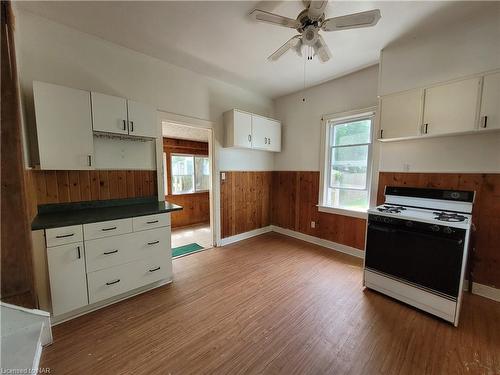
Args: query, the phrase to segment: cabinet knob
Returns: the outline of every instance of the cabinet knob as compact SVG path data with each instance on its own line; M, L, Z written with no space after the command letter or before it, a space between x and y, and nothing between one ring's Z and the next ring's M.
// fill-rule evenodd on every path
M134 130L134 122L132 121L130 121L130 132L133 132Z
M89 154L87 157L88 166L92 166L92 155Z
M119 279L117 279L111 282L106 282L106 285L109 285L107 286L112 285L118 283L122 280Z
M127 130L127 127L126 120L123 120L123 126L122 130L125 130L123 131Z
M248 135L248 141L251 142L251 135Z
M77 258L80 259L81 259L81 253L80 246L77 246Z

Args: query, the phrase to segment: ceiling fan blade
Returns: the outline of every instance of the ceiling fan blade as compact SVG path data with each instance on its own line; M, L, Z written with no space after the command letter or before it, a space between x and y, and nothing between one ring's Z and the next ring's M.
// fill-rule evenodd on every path
M301 50L302 42L301 38L302 36L300 34L295 36L290 39L276 51L268 57L269 62L270 61L275 61L278 59L289 50L289 49L294 48L297 53L301 56Z
M272 24L276 25L295 29L300 27L300 22L296 20L269 12L257 9L254 9L250 14L251 17L258 21Z
M317 20L324 14L326 7L328 3L328 0L313 0L309 2L308 13L308 17L312 20Z
M381 17L380 11L379 9L375 9L369 11L361 12L343 16L336 17L324 20L321 25L321 29L325 31L334 31L357 28L368 27L376 25Z
M316 56L317 55L321 62L325 62L329 60L332 56L331 50L329 48L325 42L321 35L318 35L318 40L314 43L313 48L315 52Z

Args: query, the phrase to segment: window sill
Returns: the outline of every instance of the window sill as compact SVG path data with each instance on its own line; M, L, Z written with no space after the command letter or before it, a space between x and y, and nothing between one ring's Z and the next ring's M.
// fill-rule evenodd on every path
M368 214L367 213L367 209L359 210L348 209L329 207L330 206L317 205L319 212L321 212L341 215L346 216L354 217L358 218L367 219Z

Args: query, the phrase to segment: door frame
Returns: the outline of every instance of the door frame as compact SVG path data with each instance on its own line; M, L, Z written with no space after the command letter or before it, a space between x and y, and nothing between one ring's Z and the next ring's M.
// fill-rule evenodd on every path
M168 122L187 127L203 129L209 132L208 142L209 156L210 181L209 198L210 220L210 226L212 238L212 247L217 247L217 238L220 237L219 226L217 220L218 214L220 210L220 201L217 199L219 191L216 178L219 174L218 167L215 156L215 135L214 133L215 123L211 121L158 110L158 129L160 135L157 139L157 158L157 173L158 201L165 201L165 188L164 184L165 178L164 176L166 172L163 166L163 137L162 128L163 122Z

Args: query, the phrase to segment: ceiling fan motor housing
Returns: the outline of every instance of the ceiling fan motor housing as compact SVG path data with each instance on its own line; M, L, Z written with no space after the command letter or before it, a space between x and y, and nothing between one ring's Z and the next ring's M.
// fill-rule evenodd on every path
M317 41L319 37L319 28L316 27L312 25L310 25L305 28L302 34L303 41L306 45L311 46L313 46Z

